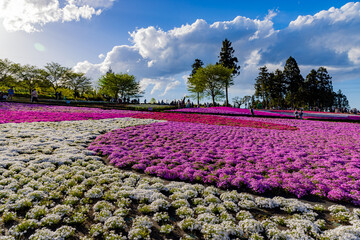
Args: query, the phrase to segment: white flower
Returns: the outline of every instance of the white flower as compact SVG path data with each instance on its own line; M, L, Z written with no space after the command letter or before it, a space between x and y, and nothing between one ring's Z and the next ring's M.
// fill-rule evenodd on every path
M191 217L188 217L179 222L178 224L181 229L190 231L199 230L201 229L201 224L195 219Z
M68 226L63 226L59 228L55 231L54 237L56 238L63 239L64 239L68 238L74 235L76 230L75 228Z
M34 234L32 234L29 238L29 240L53 240L54 232L47 228L40 228L42 229L37 229Z
M115 206L109 202L102 200L103 201L99 201L93 206L93 210L96 212L102 210L108 210L113 211L115 208Z
M94 215L94 219L97 221L104 222L109 218L113 216L111 211L109 210L104 209L99 212L95 212Z
M158 199L154 201L150 204L150 207L153 211L166 210L172 205L169 202L164 199Z
M262 223L258 221L253 219L244 219L246 220L239 221L239 223L238 224L241 229L243 229L243 231L249 234L254 233L259 233L263 232L263 228L261 224Z
M217 216L211 213L202 213L201 215L200 213L196 219L198 221L204 223L209 223L214 224L219 222L219 220Z
M103 195L103 190L101 188L97 187L94 187L92 188L85 193L85 197L95 199L101 198Z
M41 220L41 224L44 226L49 226L58 224L61 220L61 216L56 214L49 214L47 215L43 218Z
M176 210L176 214L181 218L192 217L194 214L194 210L193 210L190 208L186 206L183 206L181 207Z
M108 230L111 229L124 229L126 227L126 223L122 217L118 216L114 216L107 219L104 224L104 228Z

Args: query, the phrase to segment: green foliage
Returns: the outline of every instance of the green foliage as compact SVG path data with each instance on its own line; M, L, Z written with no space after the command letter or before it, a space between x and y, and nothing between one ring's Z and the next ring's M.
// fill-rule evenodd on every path
M15 95L19 97L30 97L31 89L36 89L41 98L54 98L56 90L57 91L62 93L62 98L70 99L78 97L82 97L90 99L102 100L100 95L95 91L92 90L90 79L86 78L83 73L74 73L70 68L64 67L57 63L47 63L43 69L30 65L23 65L12 62L6 59L4 60L0 59L0 87L4 92L11 86L15 88Z
M304 83L304 79L300 73L300 70L296 61L293 57L290 56L286 63L284 67L284 71L283 71L286 89L287 89L286 96L286 100L288 104L292 107L296 106L295 105L294 102L301 103L301 102L303 95L299 90L303 87Z
M240 74L240 66L237 65L238 61L237 57L233 56L235 51L231 45L231 42L227 39L226 39L222 42L222 46L219 57L220 58L218 63L216 64L220 64L225 67L229 69L232 69L232 76L234 77ZM234 85L233 78L229 78L224 82L226 101L226 106L228 106L228 90L229 86Z
M201 86L204 90L207 96L211 96L213 104L215 105L215 100L222 98L224 94L222 89L229 80L231 76L233 70L225 67L221 65L214 65L210 64L203 68L199 68L196 72L192 78L192 81L196 82L196 86Z
M204 94L203 95L205 88L204 84L196 79L193 77L196 73L198 69L202 67L204 65L202 61L199 59L195 59L195 61L193 65L192 66L192 72L189 77L187 84L189 93L190 92L194 94L189 97L194 98L196 98L198 106L199 106L200 102L200 99L203 98Z
M156 104L156 99L155 98L151 98L150 102L148 103L152 104Z
M54 90L55 93L59 87L63 86L69 75L68 75L71 71L70 69L62 66L58 63L52 62L46 64L43 74L43 77L49 84Z
M67 77L64 83L64 85L73 90L74 97L77 98L84 95L86 93L91 91L92 90L91 83L90 79L86 77L84 73L79 73L69 72L67 75Z
M220 64L227 68L232 69L232 75L235 76L239 75L240 73L240 69L241 67L237 65L238 61L237 57L235 57L233 56L235 51L231 45L231 42L227 39L226 39L222 42L222 46L219 57L220 58L218 64Z
M125 74L116 74L112 72L109 72L105 74L107 75L102 76L99 80L100 91L103 93L116 99L120 96L121 98L134 97L134 96L139 97L139 95L143 93L140 88L140 84L136 81L134 76L133 75Z
M333 107L345 109L350 107L346 96L342 93L340 89L338 93L333 92L333 88L331 78L325 67L320 67L317 71L312 69L305 79L301 76L300 71L295 59L290 56L284 67L284 72L278 69L273 73L268 71L266 66L259 68L259 74L255 82L255 92L254 96L258 98L258 100L252 99L253 104L258 105L260 104L266 108L282 106L280 107L299 107L303 106L312 107L318 107L322 109ZM241 103L239 99L235 99L237 104Z

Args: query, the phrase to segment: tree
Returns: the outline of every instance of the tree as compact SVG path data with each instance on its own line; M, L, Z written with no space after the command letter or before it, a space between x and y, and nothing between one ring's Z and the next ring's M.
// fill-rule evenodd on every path
M327 69L323 67L320 67L317 71L317 77L319 85L319 89L320 95L319 93L320 107L322 108L326 107L330 107L333 105L335 94L333 91L332 80L331 82L332 77L328 74Z
M286 62L283 73L287 92L286 97L288 104L292 107L294 107L294 105L299 105L299 101L300 103L303 97L300 90L303 86L304 82L304 80L300 73L300 70L296 61L293 57L290 56Z
M65 85L74 91L74 97L80 97L80 92L82 96L84 93L89 91L92 90L91 83L90 79L86 77L84 73L75 73L71 71L72 72L68 72L66 80Z
M14 71L14 65L10 60L6 59L2 60L1 58L0 61L0 84L6 84L8 80L10 80Z
M41 79L40 75L42 71L34 66L28 65L21 66L20 64L15 64L14 67L15 74L18 80L19 85L25 87L31 95L32 90L40 85L41 85Z
M51 63L47 63L45 66L43 77L44 79L48 81L51 86L54 90L54 92L57 92L57 89L61 87L66 81L68 76L67 75L69 71L72 71L70 69L62 66L58 63L52 62Z
M240 108L242 104L245 104L245 108L246 108L251 100L251 96L245 96L242 98L238 97L234 97L233 100L234 104L234 108L237 104L238 108Z
M269 76L268 86L269 92L270 104L274 107L282 106L284 98L285 90L284 76L281 70L277 69L274 73L270 73Z
M340 89L339 89L337 93L335 94L334 105L337 109L338 108L342 110L345 110L350 108L349 105L349 103L346 96L344 95Z
M317 77L317 73L315 69L312 69L308 75L306 76L305 83L306 95L308 106L314 107L319 105L319 93L320 95L319 82Z
M211 96L213 104L214 106L215 104L215 100L223 97L223 91L222 89L224 85L224 82L229 81L228 79L232 77L231 76L233 70L225 67L221 65L214 65L210 64L203 68L199 68L196 72L193 77L195 81L200 82L205 85L204 86L204 90L207 95L207 96Z
M238 61L239 60L235 57L233 55L235 51L231 45L231 42L227 39L226 39L222 42L222 46L219 57L220 58L218 63L216 64L220 64L227 68L232 69L232 77L238 76L240 73L240 66L237 65ZM228 78L227 81L224 81L226 100L226 106L228 106L228 90L229 86L234 85L233 78Z
M155 98L151 98L149 103L152 104L156 104L156 99Z
M192 71L188 79L187 85L188 87L188 91L195 94L195 97L192 94L191 97L193 98L197 97L197 104L199 107L200 101L200 100L203 96L203 95L205 88L205 84L204 86L203 82L199 81L193 77L198 69L202 67L204 65L202 61L199 59L195 59L194 65L193 63L192 66Z
M260 71L258 77L254 80L256 80L255 85L255 91L254 95L257 97L261 97L262 99L263 106L266 107L268 106L270 91L269 85L269 81L270 75L266 66L262 67L260 67L259 70Z
M140 88L140 84L136 81L134 75L124 74L107 73L99 79L99 84L101 91L116 99L120 96L122 98L137 96L143 93Z

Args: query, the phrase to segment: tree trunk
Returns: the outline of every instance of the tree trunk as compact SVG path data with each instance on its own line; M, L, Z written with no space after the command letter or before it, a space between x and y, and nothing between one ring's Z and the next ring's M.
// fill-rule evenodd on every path
M197 92L197 104L198 108L200 105L199 104L199 100L200 96L199 92Z
M226 106L228 107L229 106L228 101L228 86L226 83L225 87L226 93Z

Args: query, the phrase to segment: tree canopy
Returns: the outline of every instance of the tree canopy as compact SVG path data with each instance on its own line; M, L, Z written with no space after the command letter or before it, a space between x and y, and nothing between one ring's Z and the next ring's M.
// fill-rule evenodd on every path
M102 76L98 81L100 89L103 93L108 95L114 98L114 99L132 97L136 96L137 97L141 94L143 93L140 88L140 84L136 81L135 76L127 74L121 74L123 73L117 74L112 72L108 72L108 73Z
M254 96L261 100L261 105L267 108L272 107L295 107L306 106L310 108L321 108L321 109L334 107L345 108L349 107L346 96L342 94L341 90L337 93L333 92L332 78L324 67L320 67L318 70L312 69L305 79L302 76L296 61L293 57L289 57L282 71L278 69L274 72L268 72L267 66L260 67L258 76L255 80L254 89L255 87L255 92Z
M43 76L49 83L54 90L55 93L59 87L60 87L66 82L69 75L70 73L71 75L71 69L62 66L58 63L53 62L45 64L45 68L43 74Z
M192 71L188 79L187 86L189 92L194 94L190 96L195 99L196 97L198 106L199 106L200 102L200 99L204 97L205 84L197 79L194 78L194 76L199 68L200 68L204 65L202 61L199 59L195 59L195 61L192 65Z
M219 57L219 62L216 64L219 64L229 69L232 69L232 73L232 77L227 79L227 80L224 81L225 93L226 100L225 104L228 106L229 103L228 98L228 90L229 86L234 85L233 78L231 78L234 77L240 74L240 66L236 63L238 63L238 59L234 55L235 51L231 45L232 43L227 39L226 39L222 42L222 46Z
M199 68L193 76L192 78L195 83L199 86L203 87L204 91L206 95L211 97L213 105L216 105L215 100L223 98L224 94L223 89L225 84L231 77L233 70L225 67L221 65L214 65L210 64L203 68Z

